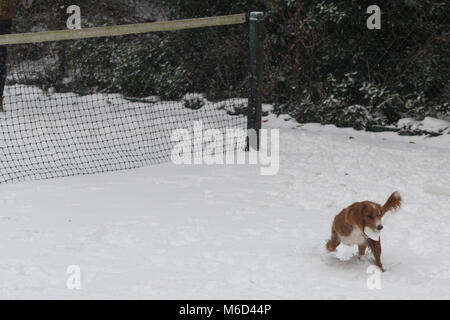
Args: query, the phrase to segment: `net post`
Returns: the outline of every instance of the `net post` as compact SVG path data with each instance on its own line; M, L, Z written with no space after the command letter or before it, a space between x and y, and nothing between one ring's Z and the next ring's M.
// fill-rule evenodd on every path
M263 45L264 39L264 12L251 12L249 22L249 51L250 55L249 78L249 95L248 102L247 129L249 132L247 139L247 145L246 150L248 151L252 148L259 151L260 143L260 131L262 124L262 105L261 92L263 76L263 69L264 49ZM252 130L256 131L256 139L250 139L251 136L250 131Z

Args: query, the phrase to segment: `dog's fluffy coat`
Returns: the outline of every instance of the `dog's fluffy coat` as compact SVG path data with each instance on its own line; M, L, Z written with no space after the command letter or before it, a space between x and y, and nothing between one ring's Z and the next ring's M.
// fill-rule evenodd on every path
M367 237L364 231L365 227L369 227L375 230L381 230L383 227L381 223L382 218L387 212L400 208L402 199L398 192L394 192L388 199L383 206L377 203L369 201L357 202L342 210L334 219L331 232L331 239L327 241L326 248L329 252L334 251L340 243L351 246L358 245L359 257L365 254L368 245L375 258L376 265L384 272L384 269L381 263L381 238L377 241Z

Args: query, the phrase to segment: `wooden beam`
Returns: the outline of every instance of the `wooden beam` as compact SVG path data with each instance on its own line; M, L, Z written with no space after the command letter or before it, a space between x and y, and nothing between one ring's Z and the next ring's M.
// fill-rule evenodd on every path
M236 15L221 16L171 21L148 23L133 24L113 26L99 27L74 30L65 30L27 33L0 35L0 45L21 44L67 40L107 37L144 33L166 31L170 31L199 28L218 26L241 24L246 23L246 14L238 14Z

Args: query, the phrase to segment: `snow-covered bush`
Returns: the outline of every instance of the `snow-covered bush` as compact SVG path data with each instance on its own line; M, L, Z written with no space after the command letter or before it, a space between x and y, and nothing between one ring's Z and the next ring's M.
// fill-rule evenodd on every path
M196 110L200 109L206 104L206 100L204 96L205 95L199 94L189 93L191 94L186 94L182 99L183 104L185 108Z
M366 29L367 7L375 3L370 0L335 0L325 1L305 0L301 1L243 0L202 1L194 0L155 0L150 3L157 8L164 8L164 19L176 19L222 15L254 11L265 11L265 45L263 102L275 104L274 112L287 112L301 122L314 121L358 128L395 124L401 117L411 117L420 120L428 116L443 119L450 118L449 104L450 98L450 50L448 13L450 6L449 2L428 0L408 1L386 1L382 3L382 30L370 30ZM57 65L51 64L42 80L33 77L33 82L44 87L63 82L56 90L95 90L117 92L130 96L157 95L165 99L181 99L187 92L202 92L209 101L225 100L234 97L245 97L248 93L248 29L239 25L124 38L82 40L55 45L51 52L43 51L39 45L17 50L10 55L18 60L28 59L37 61L47 55L57 55ZM127 22L144 22L134 16L136 10L149 2L144 0L121 1L100 3L102 11L92 7L84 12L84 27ZM26 11L21 10L15 22L15 31L29 31L31 25L37 28L55 29L54 22L43 19L51 4L40 3L31 10L42 10L22 16Z
M448 37L449 21L446 17L450 4L442 1L421 0L412 2L400 1L384 2L380 5L382 9L382 30L369 30L365 27L367 16L365 12L371 1L354 0L312 1L302 1L272 2L266 21L268 32L266 47L269 63L266 67L268 80L265 98L275 102L275 108L279 113L288 111L301 122L316 121L360 128L376 125L395 124L400 117L409 116L421 119L427 116L446 117L449 99L450 47ZM350 83L349 74L353 75Z

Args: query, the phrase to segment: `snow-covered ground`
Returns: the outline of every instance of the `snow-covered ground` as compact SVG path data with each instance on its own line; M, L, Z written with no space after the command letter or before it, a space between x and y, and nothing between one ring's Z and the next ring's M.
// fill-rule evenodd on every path
M398 136L394 133L370 133L313 124L302 125L269 115L263 124L268 128L280 128L280 172L274 176L261 176L258 166L178 166L166 164L112 173L0 185L0 298L70 298L207 299L294 299L315 298L326 299L349 298L363 299L424 298L450 299L450 233L447 222L450 218L450 134L434 138ZM369 275L366 270L372 263L370 254L360 260L355 257L356 248L340 247L337 254L326 254L324 246L329 235L332 219L340 210L355 201L371 200L383 203L394 190L399 190L405 200L402 209L386 217L382 233L383 249L382 260L387 271L381 275L381 290L368 290L366 283ZM81 290L69 290L66 286L68 266L79 266L81 273Z
M80 175L136 168L169 161L175 142L171 140L173 131L177 129L192 129L194 122L201 120L205 129L211 128L221 130L246 127L246 118L242 116L233 116L229 114L242 104L242 99L231 99L214 103L205 99L200 95L188 94L180 101L161 101L154 97L149 97L136 102L117 94L106 94L98 93L81 96L75 93L54 93L45 92L38 87L17 84L5 87L4 112L0 112L0 183ZM186 108L183 101L195 99L199 99L204 104L201 109L195 110Z

